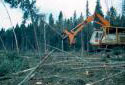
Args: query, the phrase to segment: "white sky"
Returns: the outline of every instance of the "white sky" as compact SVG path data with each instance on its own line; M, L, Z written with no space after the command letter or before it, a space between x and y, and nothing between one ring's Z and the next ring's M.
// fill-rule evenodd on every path
M12 27L10 23L9 18L5 9L0 0L0 28L3 27L8 27L6 28ZM21 20L22 15L21 10L17 9L10 9L9 5L6 5L7 8L9 12L13 25L17 25L16 24L21 22L22 18Z
M61 10L64 14L63 14L65 18L68 18L72 16L75 10L77 13L77 15L80 15L82 11L83 16L84 14L85 16L86 7L85 9L86 5L86 0L37 0L37 1L36 5L38 6L42 13L44 13L48 16L51 12L52 14L53 12L54 18L57 18L58 15ZM17 23L21 24L20 23L22 19L22 14L20 9L11 9L10 10L9 5L6 4L7 8L9 11L14 27ZM0 2L0 12L1 10L0 17L0 28L3 27L7 27L5 28L11 27L9 19L4 7L3 6L1 3L1 0ZM120 7L116 7L120 4L120 1L118 0L100 0L101 2L101 4L103 12L106 12L111 5L115 6L116 9L120 11L121 10ZM95 10L96 0L88 0L89 2L89 10L91 13L92 15L94 11Z

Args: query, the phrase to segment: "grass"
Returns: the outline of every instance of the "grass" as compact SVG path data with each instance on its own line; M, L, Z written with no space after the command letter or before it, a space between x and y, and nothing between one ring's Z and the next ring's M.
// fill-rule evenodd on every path
M71 68L87 67L96 65L96 66L100 65L97 63L104 63L117 62L115 61L111 61L105 62L107 61L102 61L101 56L100 58L92 55L86 57L82 56L81 58L83 59L78 59L73 56L64 54L66 55L60 53L59 56L55 56L56 55L57 55L55 52L55 55L54 54L50 56L49 57L45 63L46 64L42 66L32 79L25 83L24 85L33 85L33 82L35 85L35 82L41 81L49 85L84 85L89 82L93 82L105 77L111 74L114 74L120 71L122 69L118 69L108 68L107 69L101 68L97 70L95 69L83 69L85 68L77 69L73 69ZM26 69L31 68L35 66L39 63L40 59L37 55L26 54L25 56L23 53L23 56L19 55L18 55L14 52L12 52L7 54L1 53L0 56L0 76L3 76L16 72ZM23 80L25 77L29 72L28 72L24 74L26 75L21 74L21 75L16 76L16 79L12 78L13 82L8 85L18 84L21 80ZM113 82L118 83L120 83L116 81L118 80L120 81L120 78L125 76L120 76L117 78L112 78ZM106 85L106 83L104 83L109 81L104 81L99 84L96 85ZM3 80L4 84L2 82L2 85L7 85L7 82L11 82L9 81L4 82ZM84 59L87 59L87 61L89 61L89 63L85 62ZM124 83L124 78L122 78L121 82ZM87 70L89 73L90 74L86 74ZM55 63L58 62L60 63ZM88 59L86 58L90 58ZM96 59L97 57L97 61ZM117 61L118 63L118 60ZM107 74L108 72L108 75Z
M29 66L27 60L21 57L20 55L16 54L16 52L13 52L9 53L5 54L5 53L1 56L0 57L1 58L0 61L0 76L5 76L9 74L17 72L27 68L29 68Z

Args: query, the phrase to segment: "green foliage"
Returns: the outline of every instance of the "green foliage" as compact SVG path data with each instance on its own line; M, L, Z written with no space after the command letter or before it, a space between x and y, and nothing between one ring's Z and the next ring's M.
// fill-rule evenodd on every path
M49 17L49 24L53 26L54 24L54 19L52 13L51 13Z
M86 7L86 17L89 16L90 12L89 11L89 5L88 0L87 0Z
M77 15L76 10L73 15L73 27L76 27L78 23Z
M100 4L100 0L97 0L97 2L95 10L96 13L102 15L100 16L104 16L102 10L102 8Z
M3 63L1 60L2 63L0 65L0 76L4 76L9 73L12 72L11 67L12 67L10 62L7 60L3 60Z
M61 10L58 17L58 20L56 21L57 31L62 32L64 28L64 23L63 14Z
M59 24L61 24L63 21L63 15L62 11L60 11L58 19Z
M109 11L108 10L106 18L109 22L110 20L110 24L113 26L116 26L118 24L116 24L118 20L117 17L117 13L114 7L111 7Z
M15 52L13 52L9 53L5 54L7 55L1 56L2 58L0 61L1 62L0 65L0 76L5 76L5 75L20 71L24 69L30 68L29 67L29 66L26 60L20 56Z
M84 17L82 14L78 17L78 16L75 10L74 13L70 18L66 19L64 19L63 13L61 10L59 13L57 20L54 19L52 13L49 16L49 24L51 26L46 25L42 20L46 19L45 18L43 15L38 13L39 12L35 5L36 1L37 0L3 0L5 1L11 5L11 7L19 7L23 10L24 14L24 18L23 16L24 21L19 27L18 23L15 28L14 27L16 33L19 47L20 51L28 51L28 50L32 51L37 50L36 41L35 37L34 36L36 30L36 35L38 39L37 39L39 46L39 47L42 51L44 47L43 41L44 43L44 29L46 29L46 38L47 44L49 44L56 47L61 48L61 42L62 38L54 31L59 31L57 32L62 33L64 29L68 29L69 31L83 21ZM86 26L84 30L82 31L83 35L82 35L79 33L76 37L77 42L75 46L73 47L79 50L81 49L81 40L83 39L84 46L84 50L91 49L92 47L89 42L90 39L93 31L93 28L100 28L100 25L94 23L94 27L91 23L87 26ZM16 49L14 37L12 29L9 29L6 31L2 29L0 32L1 37L4 43L5 43L5 48L6 46L7 50L14 50ZM125 21L125 16L118 16L116 10L113 8L115 7L111 7L109 11L106 15L106 19L110 21L111 25L116 26L125 26L125 24L124 19ZM97 13L103 16L103 13L101 7L100 0L97 0L95 11ZM67 50L72 50L73 46L72 48L68 43L69 43L67 38L65 41L64 39L64 49ZM25 26L25 21L31 17L32 23L27 26ZM89 14L89 4L87 0L86 7L86 16L90 15ZM2 42L0 42L0 50L3 50ZM96 23L98 21L100 20L97 18L95 18ZM50 27L52 26L54 29L54 30ZM86 47L89 46L88 48Z
M124 23L125 19L125 16L123 14L120 18L119 16L117 20L119 20L118 23L121 27L125 27L125 21Z
M101 0L97 0L96 8L95 9L95 13L100 14L102 16L104 16L101 8L100 1ZM98 29L101 27L99 24L94 23L94 27ZM99 22L99 18L95 18L95 21L98 22Z

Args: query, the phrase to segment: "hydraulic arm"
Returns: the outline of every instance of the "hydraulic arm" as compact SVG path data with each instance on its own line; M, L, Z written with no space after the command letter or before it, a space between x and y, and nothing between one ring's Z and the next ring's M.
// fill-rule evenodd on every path
M86 25L90 22L94 21L95 17L100 18L98 19L102 22L96 22L96 23L101 25L102 26L110 26L110 23L106 20L99 14L97 14L95 13L94 15L90 16L87 17L87 19L79 24L69 32L66 28L64 31L64 35L65 33L68 37L70 42L70 44L74 44L75 42L75 40L74 39L77 34L82 30L83 30ZM64 38L66 38L65 36Z

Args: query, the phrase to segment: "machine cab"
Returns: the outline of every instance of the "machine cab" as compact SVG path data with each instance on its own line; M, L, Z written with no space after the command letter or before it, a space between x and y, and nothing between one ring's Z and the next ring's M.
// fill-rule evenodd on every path
M90 44L97 46L100 45L103 35L103 31L101 30L95 30L92 35L90 40Z

